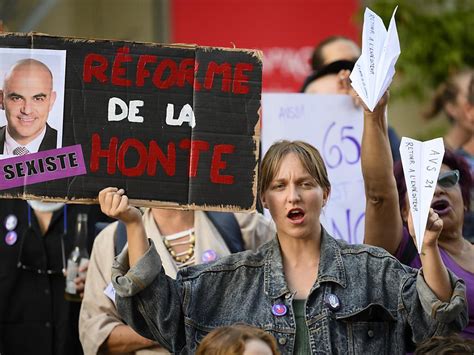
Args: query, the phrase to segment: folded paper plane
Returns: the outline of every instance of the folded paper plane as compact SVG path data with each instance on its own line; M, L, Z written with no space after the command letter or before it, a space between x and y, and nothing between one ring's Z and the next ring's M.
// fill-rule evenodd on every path
M400 146L400 151L410 208L416 239L418 252L421 252L428 216L436 186L444 154L444 144L442 138L438 138L424 142L421 142L407 137L403 137Z
M350 77L352 86L357 93L369 109L373 111L378 102L389 86L395 73L395 64L400 54L400 45L395 20L396 7L394 11L387 31L383 22L379 16L369 9L367 7L364 14L364 19L362 39L362 53L355 65Z

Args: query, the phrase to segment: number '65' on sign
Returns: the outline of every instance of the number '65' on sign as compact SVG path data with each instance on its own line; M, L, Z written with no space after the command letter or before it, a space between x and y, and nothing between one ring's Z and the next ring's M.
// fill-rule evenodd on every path
M336 126L336 122L332 122L327 129L324 135L322 153L327 166L331 169L335 169L341 165L343 161L350 165L358 163L360 159L361 149L359 141L351 134L355 127L348 125L342 126L339 130Z

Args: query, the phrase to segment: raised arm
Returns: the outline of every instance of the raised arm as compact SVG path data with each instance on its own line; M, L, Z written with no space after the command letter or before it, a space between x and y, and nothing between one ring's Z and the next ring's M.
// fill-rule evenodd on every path
M413 341L417 343L429 337L440 335L446 335L453 332L460 332L469 322L465 282L447 270L439 253L438 242L439 235L443 227L443 222L434 211L430 209L420 255L422 265L422 269L418 271L415 285L409 278L404 283L402 294L402 313L405 313L406 319L412 329ZM408 216L408 225L410 234L414 235L412 217Z
M420 253L420 256L423 269L423 276L427 285L428 285L438 299L444 302L448 302L451 297L453 290L447 270L442 260L438 245L438 239L443 227L443 220L430 208L425 234L423 241L422 249ZM410 212L408 219L408 223L410 234L415 236L412 218Z
M366 200L365 234L364 243L381 247L394 255L401 241L403 224L399 210L398 194L395 179L393 173L393 163L387 131L386 109L389 95L387 91L372 113L364 106L364 126L361 153L361 162L365 188Z
M142 220L140 211L136 208L128 204L128 197L124 195L125 191L123 189L119 189L112 187L103 189L99 193L99 200L102 212L112 218L120 219L126 225L128 248L130 267L133 267L137 262L145 253L149 247L145 230Z
M185 346L184 324L183 285L182 281L172 279L165 274L161 260L152 241L147 239L146 233L139 210L129 205L124 190L115 188L107 188L98 193L102 211L111 217L120 219L126 225L128 246L114 259L111 278L116 293L115 298L118 312L122 319L143 337L155 340L171 352L180 353Z

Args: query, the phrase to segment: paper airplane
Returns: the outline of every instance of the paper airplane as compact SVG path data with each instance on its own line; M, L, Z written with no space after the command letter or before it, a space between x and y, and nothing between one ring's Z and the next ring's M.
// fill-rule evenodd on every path
M372 111L389 86L395 73L395 64L400 54L400 45L395 20L396 7L393 14L387 31L380 17L367 7L364 14L364 20L362 38L362 53L355 65L350 77L352 86L368 108Z
M444 144L442 138L438 138L424 142L421 142L407 137L403 137L400 146L400 151L410 208L412 216L418 252L421 252L430 206L436 187L438 177L444 154Z

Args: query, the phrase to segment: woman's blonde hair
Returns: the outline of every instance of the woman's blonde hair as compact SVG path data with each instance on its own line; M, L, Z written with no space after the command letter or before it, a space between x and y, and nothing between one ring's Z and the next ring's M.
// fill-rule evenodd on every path
M252 340L261 340L269 346L273 355L278 355L280 354L274 337L270 334L261 329L248 325L238 325L228 326L217 328L211 332L203 339L196 352L196 355L240 355L244 354L246 342Z
M318 150L308 143L301 141L294 141L282 140L273 144L264 156L261 166L261 172L259 182L259 191L261 195L267 190L271 182L277 174L283 159L288 153L294 153L300 160L302 164L311 176L315 179L317 183L325 192L329 193L331 188L327 173L326 167L322 158Z

